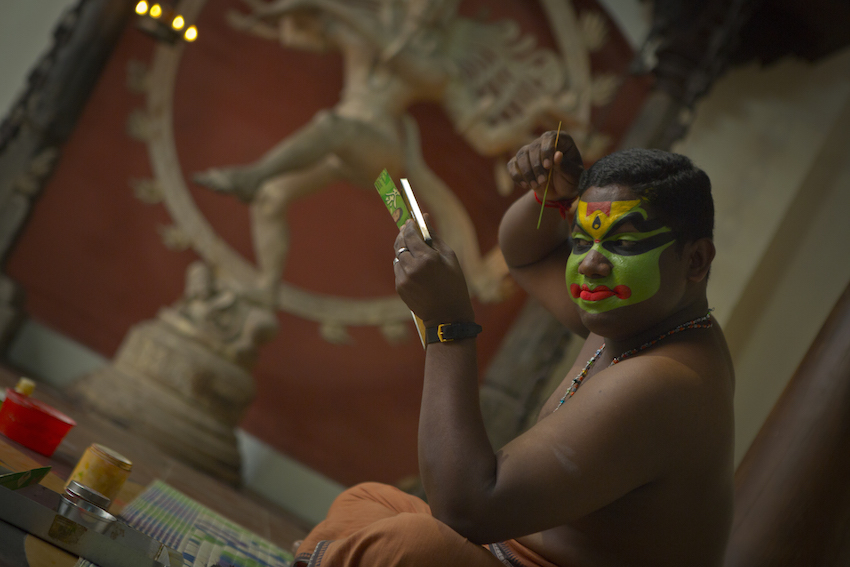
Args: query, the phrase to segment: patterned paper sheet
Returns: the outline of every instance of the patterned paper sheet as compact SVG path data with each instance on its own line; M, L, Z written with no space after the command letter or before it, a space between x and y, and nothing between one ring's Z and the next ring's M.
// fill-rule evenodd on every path
M182 554L184 567L289 567L293 559L292 554L278 547L205 507L162 482L156 481L136 499L125 508L121 515L122 520L132 527L176 550ZM98 567L93 564L81 559L76 567Z

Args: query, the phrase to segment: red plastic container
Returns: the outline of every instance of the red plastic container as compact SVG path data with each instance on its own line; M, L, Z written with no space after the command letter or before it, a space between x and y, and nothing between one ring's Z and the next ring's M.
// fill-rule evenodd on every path
M20 394L7 387L5 400L0 408L0 433L13 440L49 458L54 452L65 436L76 423L74 420L44 403L30 397Z

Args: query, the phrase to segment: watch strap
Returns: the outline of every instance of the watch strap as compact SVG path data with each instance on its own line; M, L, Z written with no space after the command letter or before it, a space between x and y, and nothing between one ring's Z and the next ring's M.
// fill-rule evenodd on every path
M459 323L453 323L441 324L435 327L426 328L426 341L428 344L438 342L450 342L461 339L472 338L478 335L484 329L479 325L472 322L461 322Z

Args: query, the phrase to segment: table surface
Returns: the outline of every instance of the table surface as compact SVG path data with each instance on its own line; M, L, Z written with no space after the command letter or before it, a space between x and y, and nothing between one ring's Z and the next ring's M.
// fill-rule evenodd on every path
M309 529L308 525L289 513L249 491L232 487L167 455L147 441L134 435L105 419L73 406L63 394L39 383L33 397L72 417L77 423L49 459L1 435L0 436L0 464L15 471L50 465L53 469L41 483L52 490L62 492L67 478L87 447L93 443L99 443L113 449L133 461L133 469L127 482L117 497L111 511L118 512L154 480L161 480L194 500L283 549L291 549L293 542L303 538ZM13 387L20 376L7 368L0 367L0 388ZM33 562L28 550L27 557L32 567L42 564L65 565L61 563Z

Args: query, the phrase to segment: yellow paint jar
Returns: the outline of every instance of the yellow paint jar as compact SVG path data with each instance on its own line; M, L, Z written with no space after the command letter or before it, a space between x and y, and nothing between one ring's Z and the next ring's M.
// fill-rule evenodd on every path
M118 453L102 445L94 443L88 448L80 459L69 477L66 487L74 480L85 486L98 492L113 501L131 472L132 462Z

